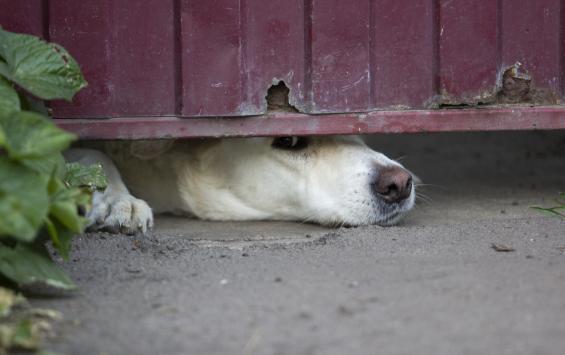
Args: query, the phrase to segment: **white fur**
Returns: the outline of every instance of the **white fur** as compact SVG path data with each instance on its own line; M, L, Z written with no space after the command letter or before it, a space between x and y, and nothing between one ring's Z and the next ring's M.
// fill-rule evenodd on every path
M99 151L81 149L71 151L68 155L69 159L86 163L97 161L102 162L110 184L103 194L95 196L93 208L88 215L94 227L129 232L144 231L153 225L152 209L142 200L147 201L156 213L166 212L189 215L212 220L288 220L309 221L326 225L394 224L414 205L414 187L409 198L399 203L387 204L370 189L381 168L400 164L370 149L357 137L310 137L308 148L298 151L287 151L271 147L273 138L259 138L177 141L172 145L170 141L124 142L113 142L105 144L105 150L117 166L126 183L122 182L120 175L110 159ZM130 196L129 189L136 196L144 200Z

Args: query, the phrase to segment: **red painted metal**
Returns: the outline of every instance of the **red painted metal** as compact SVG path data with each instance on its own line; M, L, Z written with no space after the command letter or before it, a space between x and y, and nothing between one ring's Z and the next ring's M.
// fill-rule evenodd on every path
M393 108L397 109L426 107L434 102L436 94L436 66L434 41L435 15L434 1L392 0L375 0L371 9L372 18L370 31L372 35L370 44L371 54L371 96L373 108Z
M524 1L502 0L501 39L502 66L508 66L518 61L523 64L523 69L530 73L533 79L535 87L546 88L555 93L560 93L560 82L563 69L561 65L560 40L560 23L562 19L561 8L562 0L546 0Z
M370 74L369 47L370 37L369 33L371 12L368 1L317 0L313 2L310 14L311 26L311 91L311 112L336 112L365 111L370 108Z
M0 26L11 31L31 34L42 37L44 36L46 25L46 9L43 0L9 1L11 0L0 0Z
M186 116L217 115L235 115L246 114L240 108L246 101L243 62L243 48L241 26L244 20L240 17L242 10L238 1L228 0L194 1L184 0L181 5L182 71L182 97L183 103L182 114Z
M265 96L269 87L274 81L283 80L291 89L291 104L305 112L309 111L307 92L310 89L304 86L310 71L310 55L305 44L304 38L309 27L308 20L305 16L308 6L304 0L271 1L259 0L246 0L243 12L243 19L247 19L242 27L244 59L244 81L247 88L246 97L247 105L243 108L248 112L263 113L267 110Z
M163 132L183 137L202 135L219 136L226 135L252 135L256 124L265 122L259 134L293 131L294 127L283 127L281 123L313 128L310 134L352 133L347 125L341 125L343 132L335 131L337 117L356 117L354 112L365 112L369 118L391 117L409 120L404 126L409 132L414 125L431 130L465 129L460 122L446 123L446 128L437 127L431 117L449 117L454 120L476 114L470 129L500 129L503 122L508 130L527 127L524 108L489 109L505 117L512 115L520 118L489 121L483 117L485 110L440 112L426 111L448 105L496 103L503 72L517 61L532 78L532 89L544 96L537 104L561 104L565 88L565 6L561 0L426 0L417 2L408 0L209 0L205 1L185 0L101 0L86 2L67 0L0 0L0 25L10 30L41 35L66 47L81 64L89 86L77 95L73 103L52 102L56 118L84 119L73 123L59 122L92 138L95 131L110 139L109 132L99 131L99 127L126 127L124 121L131 125L132 131L139 132L139 122L144 122L155 139ZM273 115L267 112L266 96L268 88L282 79L290 90L289 102L303 114ZM532 116L532 122L550 112L552 120L537 126L556 128L554 119L565 107L558 107ZM150 137L144 133L128 134L120 130L114 137ZM230 124L211 116L238 118ZM388 130L375 123L370 126L373 131ZM374 110L397 110L401 113L381 113ZM177 133L176 126L183 127L190 133ZM97 122L93 118L111 118L111 121ZM244 119L239 116L264 116ZM181 122L180 116L191 120Z
M77 95L72 103L56 102L52 104L56 117L109 117L166 115L175 113L175 90L174 15L173 0L144 0L130 1L100 0L88 2L86 1L49 1L49 39L62 45L75 57L82 67L89 86Z
M201 118L185 119L173 117L149 118L123 118L106 120L62 119L55 120L60 127L75 133L84 139L138 139L165 138L228 137L298 135L324 135L347 134L440 132L453 131L484 131L561 129L565 127L565 116L561 108L551 107L508 107L495 109L463 109L396 111L375 111L368 113L354 113L323 115L309 115L297 113L280 113L261 116L234 118Z
M495 92L499 67L497 56L499 55L497 18L498 12L497 1L471 0L439 1L438 17L439 65L439 78L440 82L439 93L440 103L451 104L469 103L475 104L488 98Z

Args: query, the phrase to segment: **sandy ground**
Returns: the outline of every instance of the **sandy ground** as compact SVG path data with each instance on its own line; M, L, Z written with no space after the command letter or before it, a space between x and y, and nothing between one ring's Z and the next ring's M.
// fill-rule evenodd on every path
M370 141L383 152L401 160L427 184L420 191L425 195L414 212L398 226L328 229L306 224L282 223L213 223L165 217L156 220L158 227L151 236L88 234L77 238L71 261L63 265L81 287L75 295L65 298L36 300L36 305L62 310L66 319L56 325L58 336L50 340L48 348L67 354L188 354L352 355L357 354L552 354L565 355L565 220L546 217L528 207L534 205L550 205L558 191L565 191L565 132L543 132L374 136ZM492 247L493 242L513 248L512 252L496 252Z

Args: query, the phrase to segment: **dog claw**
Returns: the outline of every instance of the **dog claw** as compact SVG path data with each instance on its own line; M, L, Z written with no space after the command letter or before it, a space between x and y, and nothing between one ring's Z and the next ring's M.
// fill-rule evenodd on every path
M117 193L110 191L106 191L103 193L97 192L93 197L93 207L87 214L87 218L91 221L88 230L105 230L111 233L135 234L139 232L145 234L149 226L153 226L153 215L151 209L144 200L138 199L127 193Z

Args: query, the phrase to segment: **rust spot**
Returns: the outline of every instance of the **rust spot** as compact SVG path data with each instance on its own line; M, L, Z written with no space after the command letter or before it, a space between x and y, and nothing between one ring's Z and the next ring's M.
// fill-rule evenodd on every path
M299 112L296 108L289 103L289 93L290 91L282 79L279 83L270 87L267 92L267 96L265 98L267 102L267 108L269 112Z
M518 62L505 70L502 75L502 80L500 89L498 93L498 101L502 103L514 103L527 102L531 100L531 90L532 78L528 73L520 70L521 64Z
M494 104L496 96L495 90L489 91L487 90L473 96L466 96L458 97L447 92L443 89L440 95L433 100L430 100L427 105L428 108L456 109L480 106Z
M559 96L552 90L548 88L535 88L533 77L527 71L523 69L521 62L516 63L501 70L498 77L496 88L486 90L466 96L454 96L447 92L443 89L440 96L428 102L428 108L435 108L435 103L439 101L438 108L459 108L485 106L515 104L546 105L558 104L560 101Z
M369 127L367 123L362 122L358 122L354 124L353 127L354 132L359 134L363 133L367 131Z
M521 62L517 62L509 68L505 69L501 77L500 89L497 94L497 102L503 104L507 104L528 103L536 105L543 105L558 104L560 100L557 94L553 91L547 88L536 88L532 76L522 68Z

